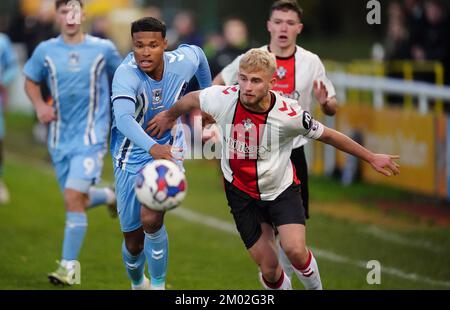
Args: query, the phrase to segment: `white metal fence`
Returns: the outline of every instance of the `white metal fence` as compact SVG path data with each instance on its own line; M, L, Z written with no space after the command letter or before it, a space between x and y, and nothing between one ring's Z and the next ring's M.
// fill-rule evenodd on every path
M384 98L384 94L407 95L418 98L419 113L425 114L429 112L429 104L432 99L441 99L446 101L450 101L450 87L446 86L439 86L430 83L414 81L406 81L401 79L376 77L370 76L355 75L342 72L332 72L327 74L335 86L339 102L343 103L346 102L348 89L352 89L368 91L372 91L374 96L373 103L376 110L381 108L385 105Z

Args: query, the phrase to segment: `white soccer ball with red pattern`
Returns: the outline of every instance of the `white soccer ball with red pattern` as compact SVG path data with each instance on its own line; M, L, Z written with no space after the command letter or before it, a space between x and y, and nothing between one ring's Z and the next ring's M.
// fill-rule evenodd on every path
M187 186L185 175L181 169L174 162L167 160L156 160L144 166L144 167L138 174L135 181L135 192L140 203L150 209L158 211L167 211L178 206L186 196Z

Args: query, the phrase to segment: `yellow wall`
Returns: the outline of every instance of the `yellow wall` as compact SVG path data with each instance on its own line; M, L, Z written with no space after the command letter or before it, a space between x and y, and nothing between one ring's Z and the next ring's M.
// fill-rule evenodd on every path
M400 155L401 175L397 177L387 178L373 171L369 165L363 164L363 178L370 182L387 184L427 194L435 194L437 189L436 182L435 160L436 156L435 147L435 124L433 115L421 115L414 111L386 108L376 112L372 107L356 105L344 105L337 115L337 129L347 134L356 129L363 133L364 145L375 152ZM343 154L338 152L338 161L341 167L344 160Z
M84 0L85 13L89 17L97 15L103 15L113 10L118 8L131 7L133 2L134 1L128 0ZM21 0L21 4L20 2L22 12L26 15L33 15L37 14L42 6L45 5L48 7L54 8L54 0Z

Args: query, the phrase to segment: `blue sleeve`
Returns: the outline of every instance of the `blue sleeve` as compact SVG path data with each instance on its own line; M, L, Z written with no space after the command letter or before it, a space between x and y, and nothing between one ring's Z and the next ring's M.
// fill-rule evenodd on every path
M32 55L25 65L23 71L26 77L36 82L40 82L46 78L47 71L45 67L45 53L43 43L40 43L34 51Z
M5 35L4 40L4 52L1 56L1 66L3 67L0 84L4 85L8 85L12 81L16 75L18 71L18 65L16 56L13 48L9 39Z
M112 101L119 97L126 97L135 102L138 94L138 90L140 83L139 77L132 71L128 64L122 63L117 69L114 74L112 85Z
M114 115L116 121L116 125L119 131L136 145L148 152L156 143L143 129L135 120L135 104L131 99L118 97L113 101L113 105Z
M198 64L198 68L195 74L201 89L204 89L211 86L212 85L212 81L211 72L206 56L201 48L194 46L196 51L199 63Z
M207 59L203 51L200 47L193 45L188 45L182 44L179 48L182 52L184 54L188 57L193 64L195 68L195 75L198 81L200 88L203 89L212 85L212 80L211 73Z
M118 68L122 61L122 57L118 51L114 43L108 40L107 43L108 45L106 55L107 62L106 66L107 68L108 76L112 78L113 77L116 70Z

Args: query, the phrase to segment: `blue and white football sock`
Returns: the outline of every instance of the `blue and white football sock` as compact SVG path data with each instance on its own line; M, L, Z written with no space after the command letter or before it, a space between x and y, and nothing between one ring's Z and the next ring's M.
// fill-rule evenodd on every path
M144 280L145 257L144 250L136 256L134 256L130 253L126 247L125 242L122 242L122 256L126 270L131 281L133 285L137 286L141 285Z
M88 194L89 196L89 204L87 208L90 209L97 207L97 206L114 203L115 199L115 193L109 188L97 188L91 187Z
M69 261L77 260L83 243L87 228L87 217L85 213L67 212L66 215L66 219L64 236L62 256L62 260Z
M168 259L168 239L166 230L164 224L160 230L152 234L145 233L144 251L147 258L149 268L149 272L151 277L151 284L152 288L156 289L160 288L164 288L165 284L166 275Z

